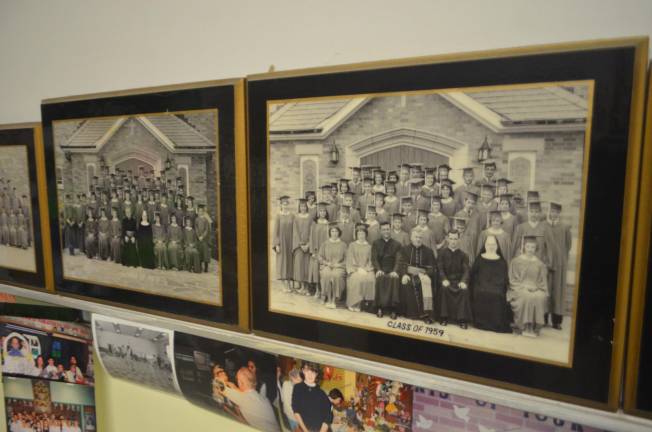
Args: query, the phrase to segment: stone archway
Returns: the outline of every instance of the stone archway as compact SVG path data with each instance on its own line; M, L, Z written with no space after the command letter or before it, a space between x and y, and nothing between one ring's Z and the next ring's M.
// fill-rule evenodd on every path
M462 167L468 165L468 144L441 134L420 130L404 128L398 128L381 132L375 135L364 138L347 146L345 152L346 166L357 166L364 160L371 160L370 156L384 152L389 154L388 150L400 148L411 148L417 150L414 154L429 152L441 157L433 159L433 161L440 160L448 163L454 167ZM461 178L461 173L454 172L450 175L456 180L457 174ZM396 160L395 165L404 162L417 162L406 160Z

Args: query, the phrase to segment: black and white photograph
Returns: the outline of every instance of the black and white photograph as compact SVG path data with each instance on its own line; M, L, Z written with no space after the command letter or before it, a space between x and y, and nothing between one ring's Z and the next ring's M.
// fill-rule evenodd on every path
M174 357L176 374L180 389L185 398L193 403L241 422L261 431L280 432L280 398L277 380L277 363L275 355L227 343L175 331Z
M32 197L28 160L27 147L23 145L5 145L0 148L0 267L9 268L30 272L36 272L36 261L34 245L33 222L31 203Z
M0 352L2 356L2 370L4 375L31 377L74 384L93 385L94 379L93 366L91 356L91 341L78 338L62 333L42 331L37 328L9 323L0 323Z
M220 286L218 137L217 109L53 121L54 153L58 211L64 278L219 306L222 301L222 290Z
M579 274L592 111L593 81L573 81L267 101L268 150L269 311L561 365L571 364Z
M152 388L178 394L178 387L175 375L173 361L173 332L168 330L104 316L93 314L92 322L95 348L99 359L106 372L114 377L145 385Z

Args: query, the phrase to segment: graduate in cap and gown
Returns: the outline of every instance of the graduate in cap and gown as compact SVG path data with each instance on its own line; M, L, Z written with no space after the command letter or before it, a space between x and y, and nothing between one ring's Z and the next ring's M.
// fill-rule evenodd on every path
M455 211L457 212L463 208L466 196L466 192L479 193L479 191L475 183L475 173L473 167L465 167L462 169L463 173L463 178L464 184L461 185L454 189Z
M364 222L367 226L368 234L367 239L372 245L380 236L380 222L376 218L376 207L372 205L369 205L366 213L367 217Z
M184 254L185 269L190 272L201 273L201 267L200 254L198 248L198 241L196 233L193 227L193 221L191 216L187 216L184 221L185 222L185 226L183 230Z
M152 226L149 217L149 211L144 210L142 214L139 222L136 236L137 240L138 252L140 266L144 268L151 269L155 269L154 248Z
M457 218L465 219L465 225L463 237L467 238L470 244L470 249L466 251L469 256L470 262L472 265L474 254L476 250L477 240L480 231L479 228L481 224L479 220L479 214L476 208L476 204L478 195L467 190L464 207L454 215ZM464 245L464 239L460 242Z
M321 286L323 296L322 300L325 304L327 308L336 309L336 301L341 300L345 289L346 261L347 245L340 239L341 231L339 227L334 223L330 223L328 229L329 238L321 244L319 251L319 255Z
M314 295L317 299L321 298L322 293L320 287L321 280L320 275L319 251L323 243L328 239L329 217L327 209L329 203L321 202L318 205L317 215L313 225L311 226L310 243L309 249L311 256L309 272L309 282L315 286L315 290Z
M458 231L454 230L447 233L447 245L439 251L437 262L437 266L439 274L440 288L440 296L441 302L439 315L441 324L446 326L449 321L455 321L462 329L466 329L468 324L472 319L472 315L470 303L470 293L468 288L469 278L469 259L466 253L459 249L459 241L460 235Z
M546 266L537 255L537 249L540 243L536 235L524 235L522 242L523 252L512 260L509 267L509 275L510 287L507 293L507 299L511 305L513 313L515 330L525 336L534 337L538 336L541 328L545 322L544 316L548 306L548 298L547 271Z
M340 220L340 215L342 212L342 207L347 207L348 215L349 219L355 224L359 223L361 222L361 218L359 210L355 207L354 196L353 192L350 191L343 194L342 204L339 209L336 218L333 220Z
M386 223L381 226L381 237L372 243L371 258L375 273L375 290L374 307L378 317L382 317L384 313L390 312L392 319L396 319L401 298L400 294L399 266L398 256L403 246L399 242L392 238L390 224Z
M487 184L480 184L480 198L476 205L476 209L478 213L478 232L485 230L488 226L488 215L490 211L497 209L494 200L494 194L495 186Z
M337 186L337 193L336 200L335 200L338 206L338 208L342 206L344 203L344 196L345 194L350 192L350 189L349 184L350 180L349 179L341 178Z
M298 293L304 295L309 295L308 286L310 282L309 278L310 266L310 241L311 229L315 221L310 216L306 199L299 199L298 204L297 213L294 218L293 225L292 252L293 250L293 281L300 285Z
M532 236L537 243L536 255L547 267L549 271L556 271L552 258L553 251L554 247L553 242L552 233L549 225L542 220L541 211L541 205L539 201L530 201L528 204L528 221L517 226L512 238L512 249L514 256L522 250L523 240L525 236Z
M418 210L417 225L412 229L411 234L416 231L421 232L421 240L424 245L432 250L436 254L436 244L433 236L433 232L428 225L429 221L428 212L424 210Z
M396 195L400 197L408 196L410 193L410 182L409 184L410 176L410 164L401 164L398 166L399 170L399 179L396 185Z
M502 227L509 235L511 240L513 238L513 234L517 225L521 223L514 214L515 210L513 210L512 202L511 200L513 195L508 193L502 195L498 197L498 206L497 210L500 212L502 219Z
M448 217L441 212L441 202L439 197L432 197L431 209L428 215L428 225L432 233L433 247L437 250L441 249L444 246L447 234L450 229L449 221Z
M398 273L401 281L399 314L411 319L422 319L429 324L433 322L434 316L434 292L437 286L437 264L433 250L422 244L422 233L416 229L411 232L411 243L401 249L398 255Z
M337 214L338 210L338 206L335 198L333 195L333 189L332 184L329 183L322 185L321 190L322 198L321 202L326 203L326 208L328 212L330 222L331 221L335 221Z
M385 208L385 192L375 192L375 202L376 218L379 223L389 221L391 215Z
M137 221L133 216L131 212L131 207L127 207L125 210L125 215L122 221L122 230L123 246L121 254L121 261L123 265L131 267L138 267L139 263L138 252L136 242Z
M355 223L351 220L350 215L350 207L346 206L341 206L339 213L339 218L337 221L337 225L341 231L341 240L347 244L347 245L354 241L354 233Z
M552 257L554 271L550 278L550 301L549 310L552 317L552 328L560 330L564 312L563 308L565 293L567 285L567 274L569 258L569 254L572 246L572 235L570 226L561 222L560 217L562 210L561 203L551 202L549 206L548 219L546 223L551 229L553 250Z
M357 196L357 201L359 206L360 212L360 216L363 221L366 219L366 211L369 206L375 204L375 199L374 195L372 191L372 180L369 178L364 178L362 184L363 182L363 189L361 195Z
M167 236L167 232L166 227L162 224L160 212L156 212L154 216L154 223L152 226L152 232L154 247L155 267L159 269L168 269Z
M348 276L348 280L346 286L346 301L347 307L350 311L359 312L362 310L362 302L369 302L375 300L375 276L371 258L372 251L372 247L367 240L367 232L365 224L357 224L355 228L355 234L356 240L349 244L346 255L346 269Z
M483 162L483 177L478 183L478 185L481 184L491 185L495 187L496 185L496 180L495 175L497 168L496 162L492 160L487 161Z
M285 283L284 292L291 292L292 288L291 283L293 275L292 267L293 259L293 230L294 216L288 209L290 197L286 195L279 197L280 209L274 220L272 238L272 248L275 253L276 267L276 278Z
M438 189L435 183L435 169L433 168L426 169L424 183L420 190L415 202L417 210L422 210L429 211L431 198L439 193Z
M457 210L457 205L453 196L452 188L454 183L451 179L446 179L441 182L440 189L441 212L449 218L454 216Z
M494 201L494 208L497 209L500 203L500 197L504 195L509 193L508 186L514 182L506 178L500 178L496 180L495 196ZM513 210L510 206L510 211L514 211Z
M385 193L385 172L378 167L372 170L372 177L373 181L372 190L373 193L380 192Z
M472 309L475 328L502 333L511 333L512 312L506 297L509 286L508 261L505 260L496 237L488 235L485 240L476 259L470 271L469 278L469 286L472 302Z
M83 226L84 228L84 251L86 255L89 259L95 258L97 251L97 222L93 213L92 209L88 208L87 211L87 218Z
M183 241L184 237L183 233L183 229L177 222L177 217L175 213L170 214L170 224L168 227L168 242L167 246L168 264L169 268L177 270L182 270L184 266L184 259L183 252L184 248Z
M362 192L362 188L361 169L360 167L351 167L351 179L349 182L349 190L355 194L356 196L360 196Z
M311 219L315 220L315 219L317 215L317 208L316 193L313 191L306 191L304 194L305 199L309 214Z
M198 247L200 255L200 261L202 264L204 272L208 272L208 267L211 260L212 220L206 211L206 207L203 203L198 205L198 213L195 222L195 229L198 240Z
M459 247L462 251L466 253L469 258L469 265L472 266L475 258L476 236L471 235L467 229L467 219L460 217L452 217L451 220L452 228L459 232Z
M100 259L107 260L110 254L110 222L108 218L104 209L101 209L99 219L97 222L98 242L98 252ZM92 214L93 209L90 206L89 208Z
M402 196L401 199L401 204L400 211L403 215L403 229L409 234L412 230L417 224L418 212L414 210L413 199L409 196Z
M395 213L399 212L400 206L400 201L396 194L396 183L388 180L385 184L386 191L386 195L384 198L384 208L390 216Z
M400 213L393 213L391 220L391 238L395 240L403 246L407 246L410 242L410 238L408 233L402 228L404 215Z
M121 251L122 247L121 238L123 237L122 230L122 223L121 219L118 214L118 208L111 208L111 219L109 223L110 251L110 259L115 263L121 263Z

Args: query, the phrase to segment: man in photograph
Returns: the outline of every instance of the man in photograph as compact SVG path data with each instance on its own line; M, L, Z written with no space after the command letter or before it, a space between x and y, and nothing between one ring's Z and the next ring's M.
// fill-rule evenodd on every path
M372 244L371 259L374 270L376 279L375 284L375 294L374 307L378 317L383 317L384 312L390 312L392 319L396 319L397 315L397 310L400 300L398 267L397 256L402 246L399 242L392 238L390 224L389 222L385 222L380 225L380 231L381 237Z
M237 385L231 382L226 382L222 393L239 407L242 414L248 425L259 430L275 432L280 430L273 408L269 400L256 390L257 381L254 373L246 367L241 367L236 374L236 379Z
M449 321L456 321L461 329L467 329L468 324L471 320L471 316L470 295L468 287L469 279L469 259L466 253L459 249L460 233L456 230L451 230L447 235L447 246L441 249L438 254L438 267L440 283L440 297L441 301L440 310L440 323L445 326Z
M433 292L436 286L437 267L434 252L423 244L422 233L418 230L413 230L411 236L411 243L400 250L397 267L401 282L400 293L400 314L411 319L420 319L429 324L433 322L434 314L433 302L434 298Z
M552 327L557 330L561 330L561 326L563 315L565 293L567 282L567 272L570 252L572 245L572 235L570 226L561 221L562 204L558 203L552 201L549 206L548 220L546 222L552 235L552 255L553 267L557 270L550 275L550 313L546 315L546 323L550 315L552 320Z

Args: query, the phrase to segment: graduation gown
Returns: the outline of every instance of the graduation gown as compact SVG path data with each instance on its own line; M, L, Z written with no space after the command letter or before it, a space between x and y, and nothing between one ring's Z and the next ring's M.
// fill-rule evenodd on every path
M405 215L403 219L403 229L409 234L412 230L417 224L417 222L418 212L414 211L406 214Z
M210 243L211 237L211 220L204 215L202 216L198 216L195 221L195 228L198 239L198 248L200 256L200 261L203 263L209 263L211 259Z
M550 227L550 231L552 236L553 248L552 259L554 271L550 278L550 312L559 315L563 315L564 293L567 286L567 276L569 255L572 244L572 236L570 226L559 222L552 224L549 220L545 223Z
M380 208L376 207L376 220L380 223L386 222L390 221L391 213L386 210L384 206Z
M368 225L368 230L367 241L371 244L372 244L377 240L380 238L380 225L378 221L376 220L372 220L374 221L366 221L366 222L369 226Z
M183 230L185 269L190 272L201 273L201 268L200 255L197 246L197 237L194 229L190 227L185 227Z
M106 260L110 254L110 222L107 218L101 219L97 222L98 240L98 249L99 255L102 260Z
M471 321L472 317L470 302L470 291L468 287L469 281L469 260L467 255L459 248L453 251L448 246L440 250L438 256L438 266L440 285L440 318L467 322ZM467 284L467 288L463 289L458 285L461 283ZM443 286L444 279L450 283L448 287Z
M441 212L449 218L454 216L457 211L457 205L453 197L446 200L444 199L441 200Z
M366 219L366 215L367 207L370 205L374 205L375 203L375 199L373 194L366 194L359 197L358 202L360 210L360 215L362 219L362 220Z
M431 213L428 217L429 219L428 226L432 232L433 243L433 247L440 245L443 243L449 230L450 226L448 217L442 213L435 215Z
M347 247L346 243L341 240L333 241L329 239L321 244L319 251L320 272L321 286L323 296L328 299L335 300L340 300L344 292L346 271L345 270Z
M438 195L438 189L435 184L431 187L424 185L422 188L415 201L415 206L417 210L424 210L428 211L431 207L432 196L433 197Z
M394 214L399 212L399 210L400 200L395 196L388 196L385 198L385 202L384 207L390 217Z
M384 274L376 278L375 285L374 308L395 308L399 306L400 300L400 293L399 288L400 282L400 278L388 276L395 271L398 275L398 256L402 246L399 242L392 238L386 241L382 238L377 240L372 244L371 253L371 261L374 268L374 272L382 271Z
M9 237L8 218L6 212L2 212L1 214L0 212L0 242L4 245L8 244L9 242Z
M408 233L401 229L401 230L397 231L393 229L391 231L391 238L395 240L403 246L407 246L410 242L410 238Z
M475 328L503 333L511 333L511 310L506 297L509 284L508 266L506 261L502 258L494 260L485 258L479 255L470 270L469 279L469 284L474 322Z
M509 212L505 214L501 214L503 222L502 225L503 230L507 232L510 237L510 241L513 241L513 235L517 225L520 223L513 214Z
M88 258L94 258L97 252L97 239L96 235L97 223L94 219L90 219L85 221L84 228L84 252Z
M346 243L347 245L354 241L354 232L355 224L351 221L346 222L340 222L336 225L342 231L340 239Z
M167 246L168 264L169 268L173 268L179 270L183 269L183 233L183 229L177 224L171 224L168 228L168 242Z
M349 277L346 288L346 301L347 307L358 307L362 301L370 301L375 299L375 280L374 269L371 262L371 247L368 242L361 243L356 241L349 244L346 257L346 270Z
M279 212L275 218L273 231L272 244L276 249L276 277L280 280L290 280L293 276L292 268L293 254L292 244L294 215L289 212L285 214Z
M293 222L293 237L292 241L293 259L293 280L299 282L309 282L310 258L310 237L312 225L315 223L308 213L296 215Z
M455 206L456 212L461 210L464 208L464 204L466 197L466 192L469 191L476 194L479 192L479 188L472 184L468 185L464 184L454 189L454 196Z
M152 233L154 245L154 252L155 262L156 268L162 269L166 269L168 266L167 241L167 235L165 226L161 224L154 224L152 227Z
M112 219L109 224L110 246L110 254L111 260L117 263L121 263L121 248L122 228L122 224L120 219Z
M552 258L554 246L551 229L549 225L540 221L534 226L527 222L518 225L513 235L512 246L513 256L517 256L522 253L521 249L524 236L536 236L537 248L535 254L549 269L556 271Z
M75 237L76 233L75 228L75 218L73 205L71 203L67 203L64 207L64 234L65 246L70 252L72 254L76 245L76 241ZM7 227L7 243L9 243L8 236L9 236L8 225Z
M509 269L509 275L510 287L507 293L507 299L511 305L514 317L514 322L517 327L522 329L525 324L532 324L543 325L547 308L548 297L547 276L547 272L546 267L536 255L529 259L525 254L521 254L512 260Z
M329 225L327 219L318 219L311 227L309 252L311 253L309 272L309 278L308 282L313 283L320 283L319 261L318 257L320 248L324 241L328 240L328 231Z
M411 244L402 248L398 255L398 271L401 282L400 295L399 314L408 318L419 319L427 316L434 318L433 300L437 284L437 267L435 255L431 249L425 246L416 247ZM424 274L429 277L430 281L431 291L430 296L426 291L425 293L419 275L411 274L411 267L416 267L424 270ZM410 276L407 284L402 284L402 278L406 275Z

